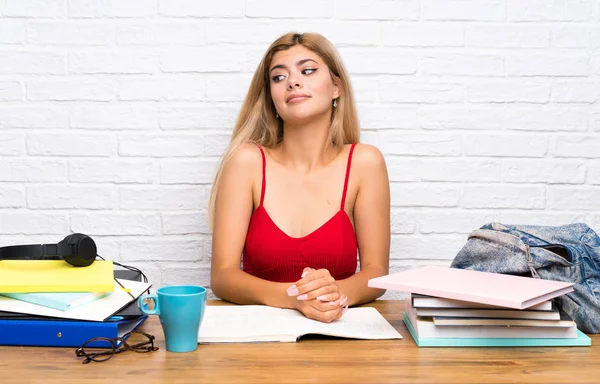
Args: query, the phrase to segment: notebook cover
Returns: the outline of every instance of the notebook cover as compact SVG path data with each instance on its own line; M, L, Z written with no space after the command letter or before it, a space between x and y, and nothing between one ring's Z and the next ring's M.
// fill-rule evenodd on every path
M368 287L394 290L452 299L493 305L510 308L523 309L573 291L573 284L564 282L477 271L436 266L425 266L368 280Z
M0 264L0 293L58 292L114 292L114 274L112 261L97 260L88 267L74 267L62 260L2 260Z
M61 320L0 320L0 345L26 346L80 347L87 340L98 337L115 338L135 329L147 319L147 315L131 319L114 322L96 322ZM111 345L100 342L90 345L94 347L105 347Z
M403 321L418 347L545 347L568 346L592 346L591 339L581 331L577 329L577 338L565 339L561 339L539 338L535 339L529 338L419 338L406 314L403 314Z

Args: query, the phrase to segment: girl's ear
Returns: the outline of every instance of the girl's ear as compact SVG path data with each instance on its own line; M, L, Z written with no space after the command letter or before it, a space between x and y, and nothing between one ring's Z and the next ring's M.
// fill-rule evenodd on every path
M341 88L339 85L338 81L335 78L333 81L334 90L333 91L332 99L337 99L341 94Z

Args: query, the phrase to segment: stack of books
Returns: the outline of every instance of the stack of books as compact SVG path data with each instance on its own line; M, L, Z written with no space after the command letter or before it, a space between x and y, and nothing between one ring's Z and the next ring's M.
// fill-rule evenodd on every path
M137 306L136 299L151 286L147 283L121 279L116 279L112 261L96 261L88 267L74 267L61 260L0 260L0 330L0 345L80 347L87 340L98 337L115 338L138 327L148 317L135 310Z
M411 297L407 304L403 319L409 332L419 347L428 347L545 346L591 346L591 339L577 329L577 325L553 303L553 299L573 291L573 284L569 283L509 275L433 266L427 266L369 280L370 287L410 292Z

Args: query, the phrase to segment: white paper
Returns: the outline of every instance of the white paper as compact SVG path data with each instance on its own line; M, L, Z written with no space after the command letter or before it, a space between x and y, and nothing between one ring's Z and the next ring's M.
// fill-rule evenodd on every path
M0 297L0 311L11 312L70 319L96 321L103 321L134 300L130 295L126 292L115 282L114 292L107 296L87 304L63 311L6 297ZM117 279L123 286L131 290L131 294L137 299L144 292L150 288L151 284L131 280Z
M199 343L264 342L270 341L295 342L298 337L309 334L316 334L359 339L401 339L402 337L395 329L375 308L369 307L351 308L338 320L331 323L325 323L309 319L296 310L254 305L233 305L229 306L207 306L200 328L198 339Z

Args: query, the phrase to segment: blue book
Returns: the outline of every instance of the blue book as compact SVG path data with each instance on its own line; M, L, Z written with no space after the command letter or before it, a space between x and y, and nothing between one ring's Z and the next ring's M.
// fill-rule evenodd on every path
M148 316L144 315L131 319L98 322L94 321L60 320L49 319L45 320L20 320L4 319L0 320L0 345L25 346L79 347L88 340L97 337L116 338L134 330L146 320ZM92 347L110 347L110 343L94 342Z
M565 346L591 346L591 339L578 329L576 338L420 338L413 327L411 322L406 313L403 313L403 321L418 347L540 347L544 346L548 347Z
M69 309L75 308L81 305L89 303L104 297L112 293L113 292L59 292L39 293L4 293L1 295L18 300L59 310L65 311Z

